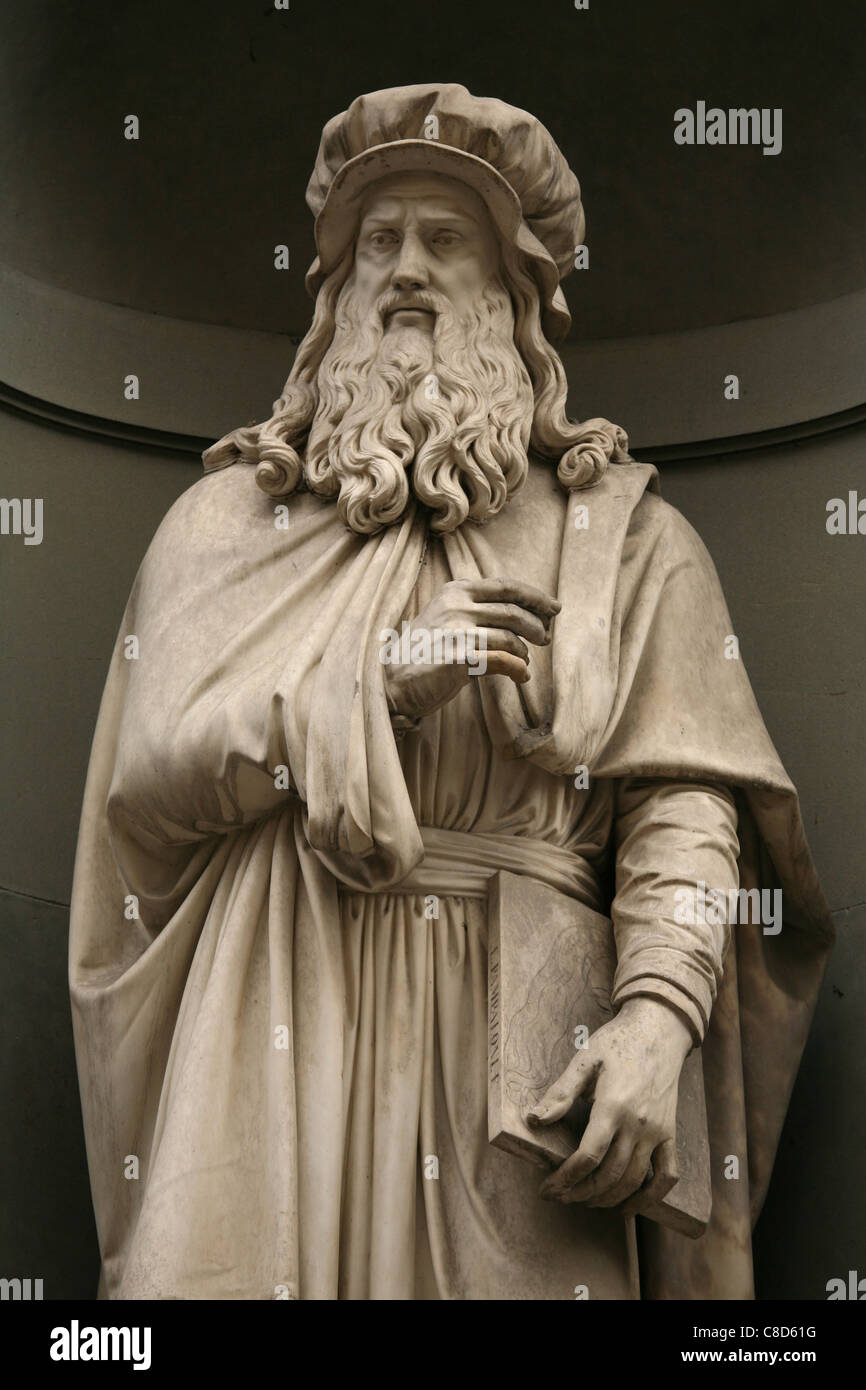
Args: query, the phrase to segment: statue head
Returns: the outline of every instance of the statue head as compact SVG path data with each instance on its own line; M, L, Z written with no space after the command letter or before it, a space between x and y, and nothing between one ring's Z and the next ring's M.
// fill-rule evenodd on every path
M525 480L531 451L554 462L563 487L585 487L598 480L608 463L628 459L626 434L603 419L573 423L566 415L566 375L551 340L566 332L571 320L560 284L583 237L584 219L577 181L551 137L534 117L498 101L474 98L459 85L395 88L360 98L326 126L306 199L316 215L317 257L306 278L317 307L270 421L231 433L204 454L206 470L243 460L255 464L258 486L277 498L303 486L336 501L344 521L358 533L371 534L402 518L413 497L430 511L431 529L450 532L467 519L482 523L498 511Z

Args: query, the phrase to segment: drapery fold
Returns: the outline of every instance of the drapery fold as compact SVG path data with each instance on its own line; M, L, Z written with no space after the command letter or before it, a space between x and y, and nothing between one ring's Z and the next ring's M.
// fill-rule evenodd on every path
M241 465L205 478L177 501L145 558L124 617L101 708L84 802L73 897L69 967L87 1143L107 1292L120 1297L273 1297L275 1287L302 1288L296 1230L310 1172L297 1122L297 1087L344 1065L346 976L340 939L340 891L386 892L421 864L425 847L387 712L378 634L409 612L428 543L437 545L453 578L530 573L533 546L558 552L559 614L550 651L534 653L532 689L493 676L479 681L485 732L497 757L531 763L556 780L586 768L591 782L651 779L731 787L737 799L740 885L783 889L784 927L772 938L758 925L737 927L704 1047L710 1107L724 1145L742 1131L743 1182L719 1184L712 1230L699 1243L653 1232L646 1241L645 1295L662 1298L696 1287L721 1298L744 1277L723 1278L743 1240L743 1210L759 1211L832 933L791 785L764 729L741 660L729 657L731 624L711 562L691 527L659 498L654 468L613 466L597 488L565 497L546 476L487 526L429 542L419 515L366 539L345 532L333 506L304 493L291 500L287 530ZM318 1178L339 1219L347 1099L325 1086L323 1104L331 1105L335 1152ZM306 978L330 982L302 1027L293 1015ZM129 1155L140 1159L141 1178L123 1176Z

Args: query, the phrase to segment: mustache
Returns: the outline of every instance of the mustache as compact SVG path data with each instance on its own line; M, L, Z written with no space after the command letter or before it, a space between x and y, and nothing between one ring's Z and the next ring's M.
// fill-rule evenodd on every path
M392 313L401 309L416 309L430 311L438 315L450 309L450 302L443 296L433 291L421 290L411 292L387 290L376 300L376 309L382 322Z

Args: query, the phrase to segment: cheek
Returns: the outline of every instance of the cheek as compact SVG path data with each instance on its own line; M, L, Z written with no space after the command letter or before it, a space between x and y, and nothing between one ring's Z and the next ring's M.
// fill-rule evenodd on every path
M451 268L451 281L455 289L462 294L475 297L480 294L497 272L499 265L499 255L495 249L482 246L476 248L453 264Z
M486 287L492 277L495 267L491 267L484 258L473 258L454 268L452 283L454 290L464 297L473 299L478 297Z
M376 293L383 283L387 281L388 274L385 261L366 257L358 256L355 262L354 275L356 287L363 292Z

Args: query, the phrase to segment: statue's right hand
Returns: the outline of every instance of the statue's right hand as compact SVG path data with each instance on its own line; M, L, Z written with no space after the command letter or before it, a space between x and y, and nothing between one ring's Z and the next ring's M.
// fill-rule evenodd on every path
M383 647L381 654L389 705L393 712L416 720L446 703L475 675L504 674L519 685L529 680L529 644L548 645L552 620L562 607L558 600L523 580L501 578L483 579L450 581L410 623L407 637L390 649Z

